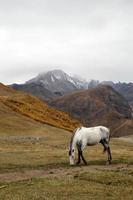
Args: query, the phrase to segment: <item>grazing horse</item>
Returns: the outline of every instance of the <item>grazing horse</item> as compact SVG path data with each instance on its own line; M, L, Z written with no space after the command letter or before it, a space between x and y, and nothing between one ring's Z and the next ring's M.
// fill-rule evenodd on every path
M109 145L110 135L110 130L107 128L103 126L97 126L95 127L89 127L91 128L81 127L76 129L71 139L69 153L70 165L74 165L75 157L75 147L77 147L78 153L78 159L77 163L78 165L81 161L81 158L86 166L87 164L87 163L83 155L83 151L86 146L90 146L95 145L99 143L103 144L104 150L103 152L107 151L108 155L108 163L111 164L111 162L112 158L110 149Z

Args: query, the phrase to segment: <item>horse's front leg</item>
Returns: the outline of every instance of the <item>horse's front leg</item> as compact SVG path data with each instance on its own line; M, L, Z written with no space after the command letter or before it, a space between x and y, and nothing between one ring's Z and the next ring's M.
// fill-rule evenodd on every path
M78 143L80 144L77 144L78 154L78 160L77 164L79 164L81 162L81 158L86 166L87 164L87 163L83 155L83 149L82 151L83 148L82 143Z
M80 164L81 160L81 156L79 148L78 151L78 160L76 164Z
M87 165L87 162L84 157L83 154L82 149L81 151L80 154L81 152L81 157L85 165Z
M76 164L80 164L81 160L81 143L77 143L78 156L78 160Z

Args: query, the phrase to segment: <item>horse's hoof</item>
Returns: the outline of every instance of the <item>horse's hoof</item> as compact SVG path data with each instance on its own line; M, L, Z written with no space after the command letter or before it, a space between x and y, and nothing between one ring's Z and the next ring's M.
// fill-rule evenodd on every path
M111 163L111 161L107 161L106 164L106 165L110 165Z
M87 167L87 163L83 163L86 165Z

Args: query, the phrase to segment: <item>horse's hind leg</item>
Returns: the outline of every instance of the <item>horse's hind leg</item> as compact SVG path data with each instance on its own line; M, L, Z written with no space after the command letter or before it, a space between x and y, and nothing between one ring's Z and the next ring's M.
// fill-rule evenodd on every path
M101 142L100 142L104 147L104 152L107 151L108 155L108 161L110 165L111 163L112 157L109 145L107 141L105 140L101 140Z
M108 159L110 165L111 163L112 157L109 145L107 149L108 155Z

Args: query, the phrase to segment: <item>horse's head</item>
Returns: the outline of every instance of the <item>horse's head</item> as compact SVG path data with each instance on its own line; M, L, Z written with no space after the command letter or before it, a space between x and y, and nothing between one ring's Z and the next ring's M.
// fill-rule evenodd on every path
M74 165L75 162L73 161L75 160L74 149L70 149L69 151L69 155L70 165Z

